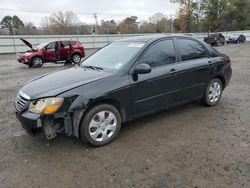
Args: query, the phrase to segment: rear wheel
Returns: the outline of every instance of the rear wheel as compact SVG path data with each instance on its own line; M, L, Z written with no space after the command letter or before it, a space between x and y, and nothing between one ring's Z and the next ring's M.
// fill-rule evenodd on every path
M72 59L73 63L77 64L81 62L81 58L80 54L76 53L72 55Z
M216 79L212 79L206 89L206 90L203 100L205 105L209 106L213 106L217 105L221 97L223 89L223 87L222 83L219 79L215 78Z
M101 146L113 141L118 134L120 130L121 124L121 117L119 112L114 106L107 104L103 104L96 106L89 111L85 116L81 124L80 132L82 141L87 142L94 146Z
M43 59L40 57L34 57L32 60L31 64L29 64L29 68L34 67L41 67L43 64Z

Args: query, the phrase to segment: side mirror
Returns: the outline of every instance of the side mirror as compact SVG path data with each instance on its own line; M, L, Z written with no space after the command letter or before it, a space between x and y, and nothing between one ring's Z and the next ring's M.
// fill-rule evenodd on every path
M151 68L150 65L143 63L141 64L139 64L135 66L134 70L134 74L146 74L151 72Z

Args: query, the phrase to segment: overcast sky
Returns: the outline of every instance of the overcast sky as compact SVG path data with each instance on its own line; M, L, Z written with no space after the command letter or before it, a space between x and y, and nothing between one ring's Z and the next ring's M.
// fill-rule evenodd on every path
M80 20L85 23L94 23L94 18L92 14L97 13L99 23L101 19L109 20L110 19L121 20L129 16L135 15L141 20L146 20L155 13L160 12L169 15L175 15L179 7L178 4L174 4L167 0L40 0L42 1L34 0L0 0L0 20L6 15L16 15L21 18L25 22L33 22L36 26L40 26L41 20L43 17L48 16L53 12L64 11L70 10L77 14Z

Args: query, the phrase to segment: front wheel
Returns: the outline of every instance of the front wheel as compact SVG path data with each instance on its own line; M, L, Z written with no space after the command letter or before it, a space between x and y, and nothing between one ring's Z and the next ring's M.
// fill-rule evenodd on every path
M208 85L205 92L203 100L205 105L209 106L213 106L217 105L221 97L223 89L223 87L222 83L219 79L215 78L216 79L212 79Z
M29 68L34 67L41 67L43 64L43 59L40 57L34 57L31 62L31 64L29 64Z
M120 130L121 124L121 117L119 112L114 106L107 104L103 104L96 106L89 111L85 116L81 124L80 132L82 141L87 142L94 146L101 146L113 141L118 134Z

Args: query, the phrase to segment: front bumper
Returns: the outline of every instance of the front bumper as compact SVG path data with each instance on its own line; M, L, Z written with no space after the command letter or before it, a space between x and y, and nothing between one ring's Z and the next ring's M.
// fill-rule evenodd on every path
M21 54L17 54L17 60L19 63L28 64L30 63L30 58Z
M35 129L40 128L42 127L42 123L40 114L33 114L27 111L28 112L21 113L17 111L16 112L16 116L19 121L21 125L27 132L31 134L33 133Z

